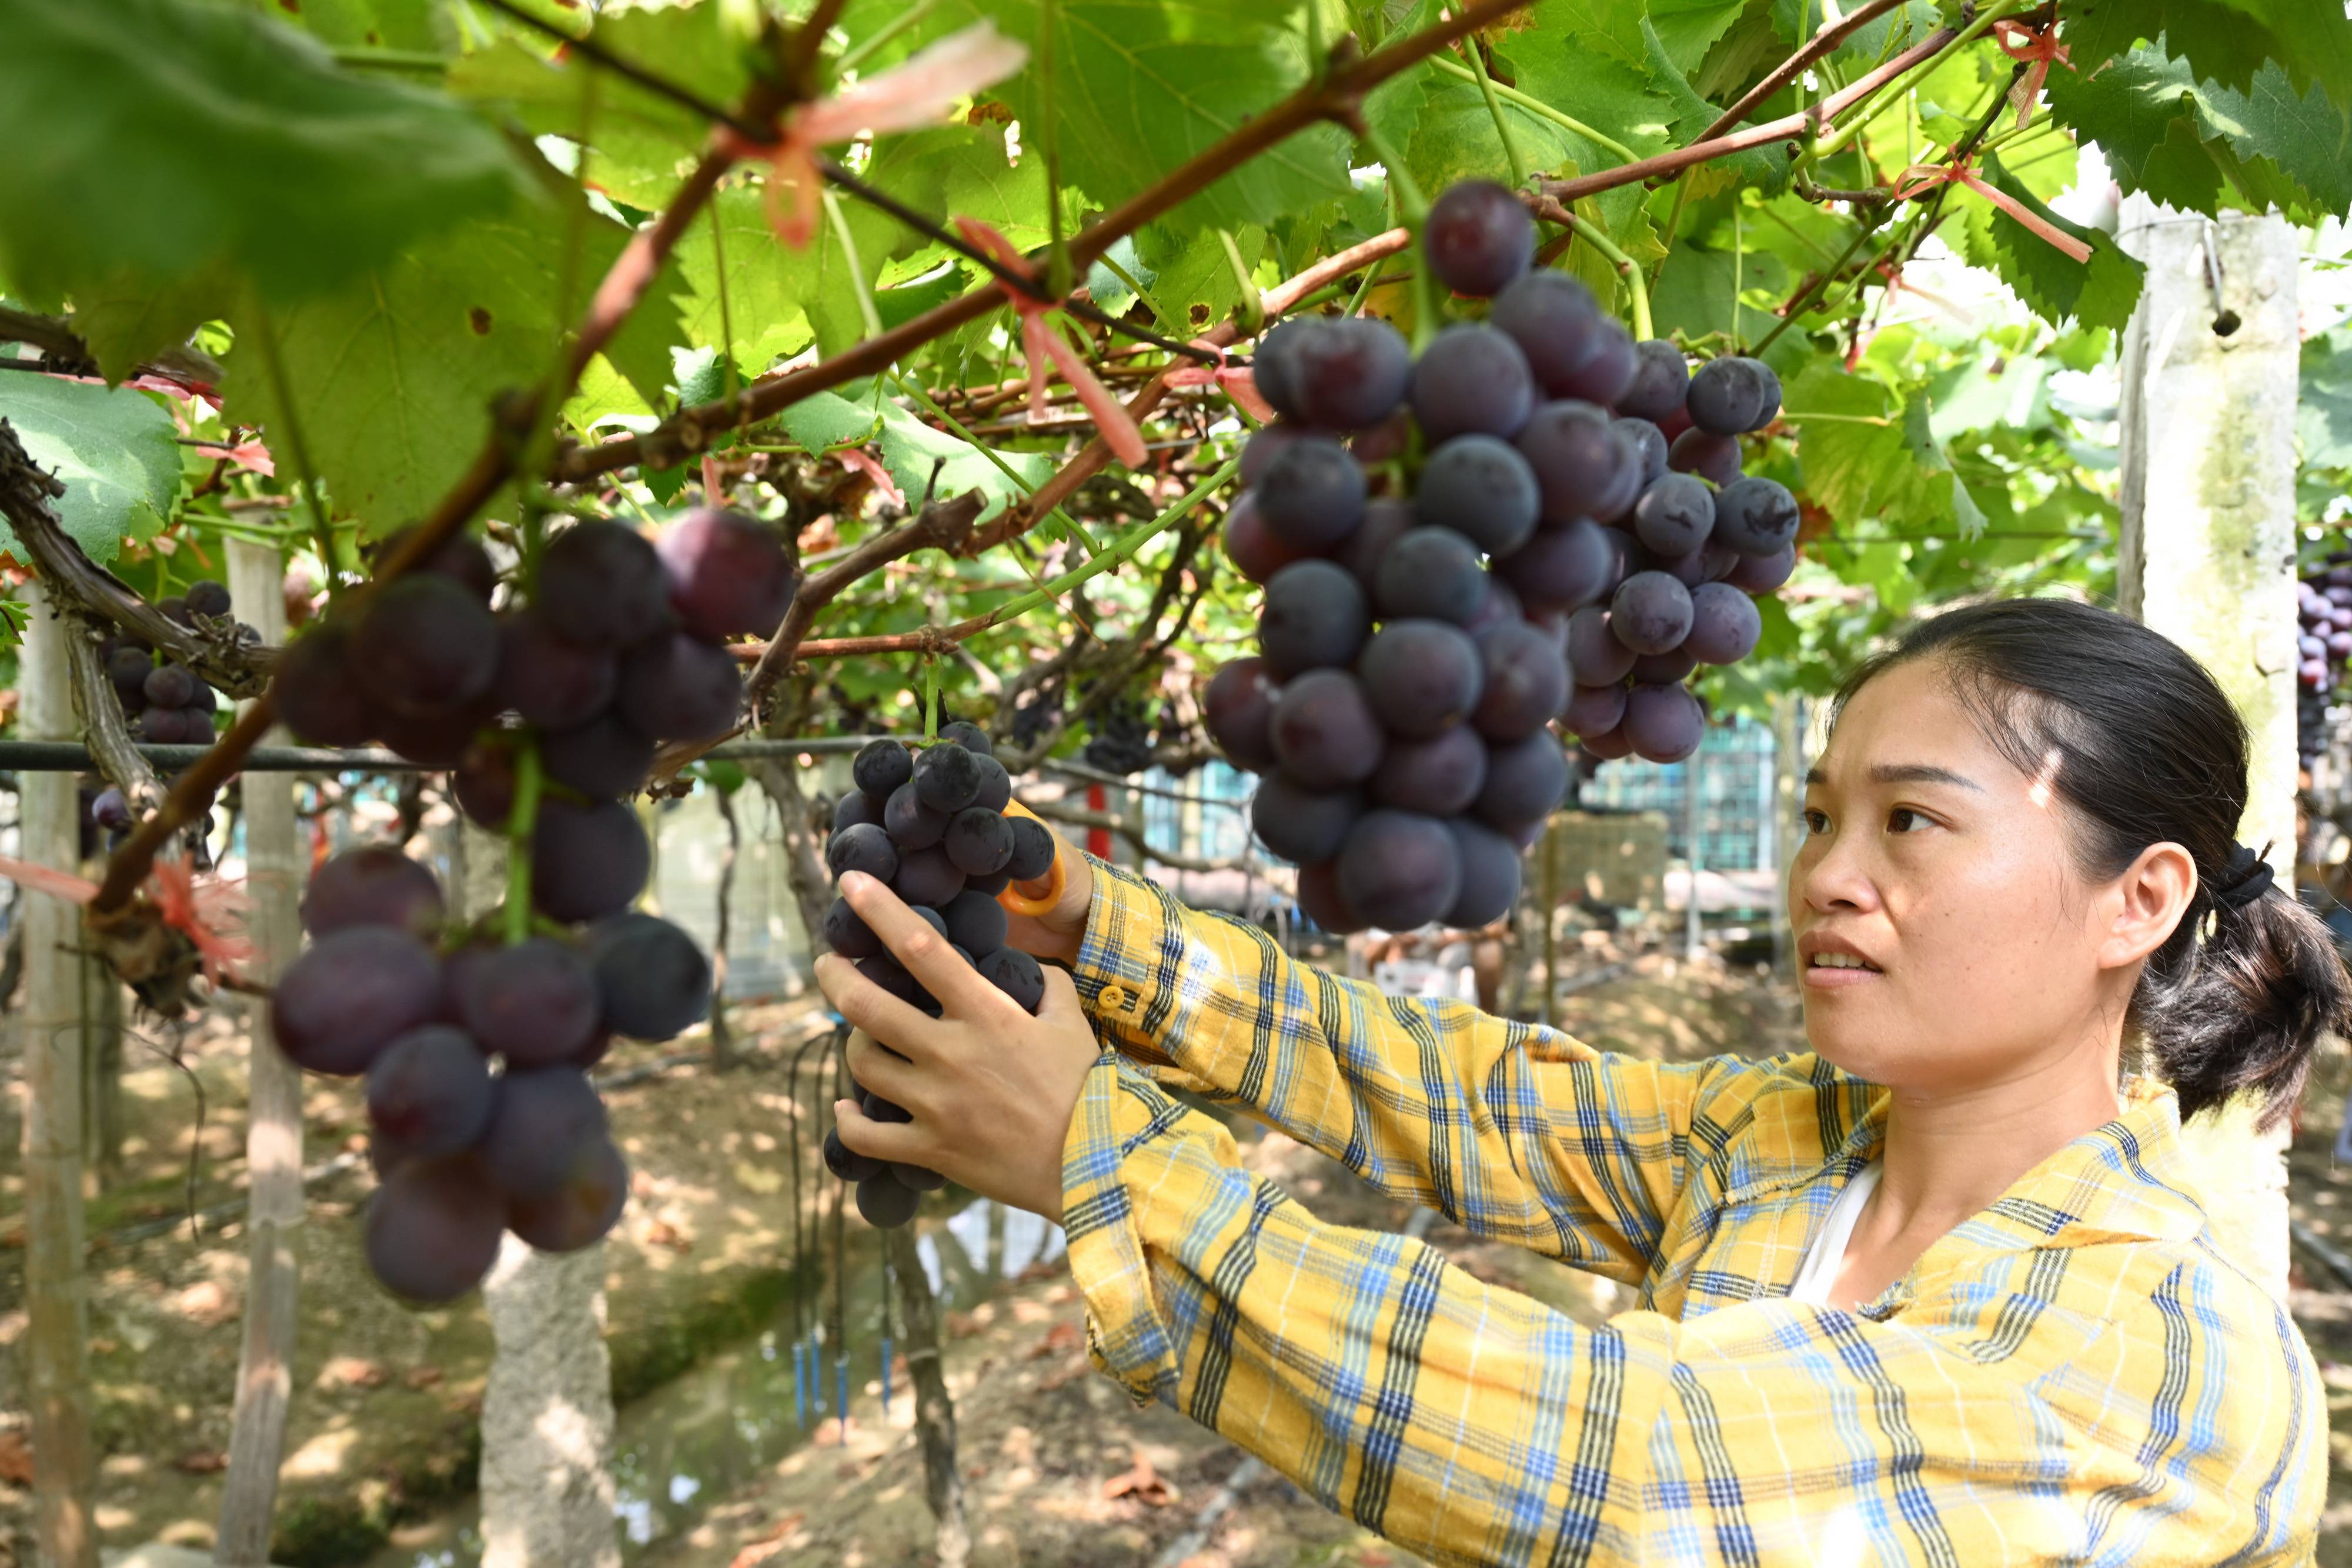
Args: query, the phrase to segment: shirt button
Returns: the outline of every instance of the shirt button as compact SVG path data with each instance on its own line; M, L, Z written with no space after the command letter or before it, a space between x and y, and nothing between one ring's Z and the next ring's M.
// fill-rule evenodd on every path
M1125 1009L1129 1001L1129 994L1123 987L1116 983L1104 986L1098 995L1098 1005L1107 1010L1118 1011Z

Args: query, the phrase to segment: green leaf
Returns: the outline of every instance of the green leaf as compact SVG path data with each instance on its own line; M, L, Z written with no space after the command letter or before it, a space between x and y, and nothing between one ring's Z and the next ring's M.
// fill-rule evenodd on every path
M2337 104L2352 110L2352 24L2339 0L2076 0L2066 8L2063 34L2074 71L2089 76L2137 43L2164 38L2169 50L2185 60L2198 78L2248 92L2266 61L2283 67L2298 93L2315 84Z
M2144 278L2145 266L2124 253L2111 237L2058 215L2005 170L1997 156L1987 154L1982 161L1982 177L2061 231L2092 246L2091 259L2081 264L1970 193L1948 199L1965 200L1964 230L1969 261L1994 270L2036 314L2056 325L2072 319L2085 327L2120 329L2127 323Z
M378 49L434 52L446 47L431 0L240 0L243 8L301 28L331 47L361 51Z
M1898 525L1949 521L1955 517L1952 474L1929 430L1925 404L1904 407L1878 381L1847 372L1833 358L1817 357L1786 389L1784 417L1800 430L1798 455L1802 467L1803 490L1842 524L1876 517Z
M66 483L65 494L51 502L65 528L95 563L112 562L124 537L151 537L159 529L180 488L182 464L173 419L154 398L134 390L22 372L0 376L0 417L12 424L31 459ZM5 523L0 523L0 549L23 558L22 547Z
M1788 269L1776 256L1762 251L1748 251L1736 266L1731 253L1685 242L1674 251L1651 297L1656 331L1663 337L1678 331L1687 340L1732 331L1735 272L1743 295L1753 289L1785 298L1793 284ZM1743 300L1738 308L1738 338L1747 344L1758 341L1780 322L1771 311Z
M882 461L910 507L919 505L927 492L936 497L952 497L976 487L987 497L980 520L992 517L1026 495L974 445L930 426L887 397L860 406L880 415L882 428L879 439ZM1052 476L1058 465L1049 455L999 452L998 455L1034 489ZM934 465L939 465L936 484L932 483Z
M786 407L778 416L793 441L813 453L845 446L861 444L877 436L882 425L882 415L876 410L828 391L820 391Z
M2051 112L2100 146L2125 193L2144 191L2155 201L2210 214L2218 212L2225 181L2258 209L2275 204L2306 220L2352 210L2352 120L2315 87L2298 94L2277 64L2263 63L2246 92L2197 79L2188 61L2150 49L2133 49L2090 76L2054 72L2050 84Z
M446 99L396 81L340 72L317 42L257 16L173 0L15 0L0 8L0 142L13 151L0 164L0 208L16 216L0 229L0 257L26 289L68 291L105 279L159 288L241 271L278 301L328 289L422 237L513 206L527 186L520 159L493 130Z
M2310 338L2301 350L2301 392L2298 409L2298 428L2304 465L2307 468L2352 468L2352 331L2339 329Z
M1697 93L1668 55L1661 38L1645 16L1641 28L1649 57L1653 79L1672 103L1671 139L1675 142L1690 143L1719 116L1719 110ZM1787 185L1787 159L1772 157L1769 150L1758 148L1739 152L1689 171L1684 177L1696 195L1725 188L1754 188L1767 194L1777 193Z
M1748 0L1651 0L1644 15L1676 72L1685 74L1696 68L1713 45L1738 20Z

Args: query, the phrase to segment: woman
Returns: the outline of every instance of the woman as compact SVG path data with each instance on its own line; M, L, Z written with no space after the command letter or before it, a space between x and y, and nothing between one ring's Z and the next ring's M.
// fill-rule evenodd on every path
M935 1167L975 1190L1062 1221L1102 1368L1255 1451L1330 1506L1433 1561L1472 1563L2283 1563L2309 1558L2326 1483L2325 1403L2313 1363L2282 1307L2229 1260L2186 1182L2178 1122L2243 1093L2274 1119L2294 1103L2318 1036L2346 1018L2346 977L2321 930L2233 834L2248 794L2245 729L2211 677L2161 635L2095 608L2030 600L1948 612L1850 680L1805 797L1806 836L1789 888L1811 1054L1671 1066L1612 1056L1449 1002L1397 1000L1288 960L1254 927L1186 911L1153 886L1096 862L1021 940L1071 965L1032 1020L972 974L879 884L845 878L845 895L946 1006L929 1019L827 959L822 984L843 1013L908 1059L865 1047L852 1071L914 1119L887 1126L835 1106L849 1147ZM1225 1099L1470 1228L1639 1286L1639 1307L1592 1331L1465 1273L1413 1240L1322 1224L1242 1167L1223 1129L1161 1092L1171 1083Z

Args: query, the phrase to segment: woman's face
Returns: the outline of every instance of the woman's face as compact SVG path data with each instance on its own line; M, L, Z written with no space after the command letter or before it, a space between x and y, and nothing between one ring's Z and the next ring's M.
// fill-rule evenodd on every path
M1937 662L1902 664L1868 682L1847 705L1805 789L1805 837L1791 871L1789 896L1809 1039L1819 1055L1856 1076L1903 1092L1945 1095L2004 1082L2086 1051L2104 1056L2113 1047L2139 965L2116 962L2117 920L2130 900L2126 891L2090 884L2076 868L2066 807L2048 782L2011 766L1954 695Z

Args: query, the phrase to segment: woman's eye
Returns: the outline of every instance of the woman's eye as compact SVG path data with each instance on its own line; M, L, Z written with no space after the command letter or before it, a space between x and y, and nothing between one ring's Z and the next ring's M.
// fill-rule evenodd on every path
M1808 835L1817 835L1828 831L1829 821L1825 813L1816 810L1808 809L1802 814L1802 822Z
M1918 811L1906 808L1895 808L1889 813L1888 831L1896 833L1913 832L1930 824L1929 820Z

